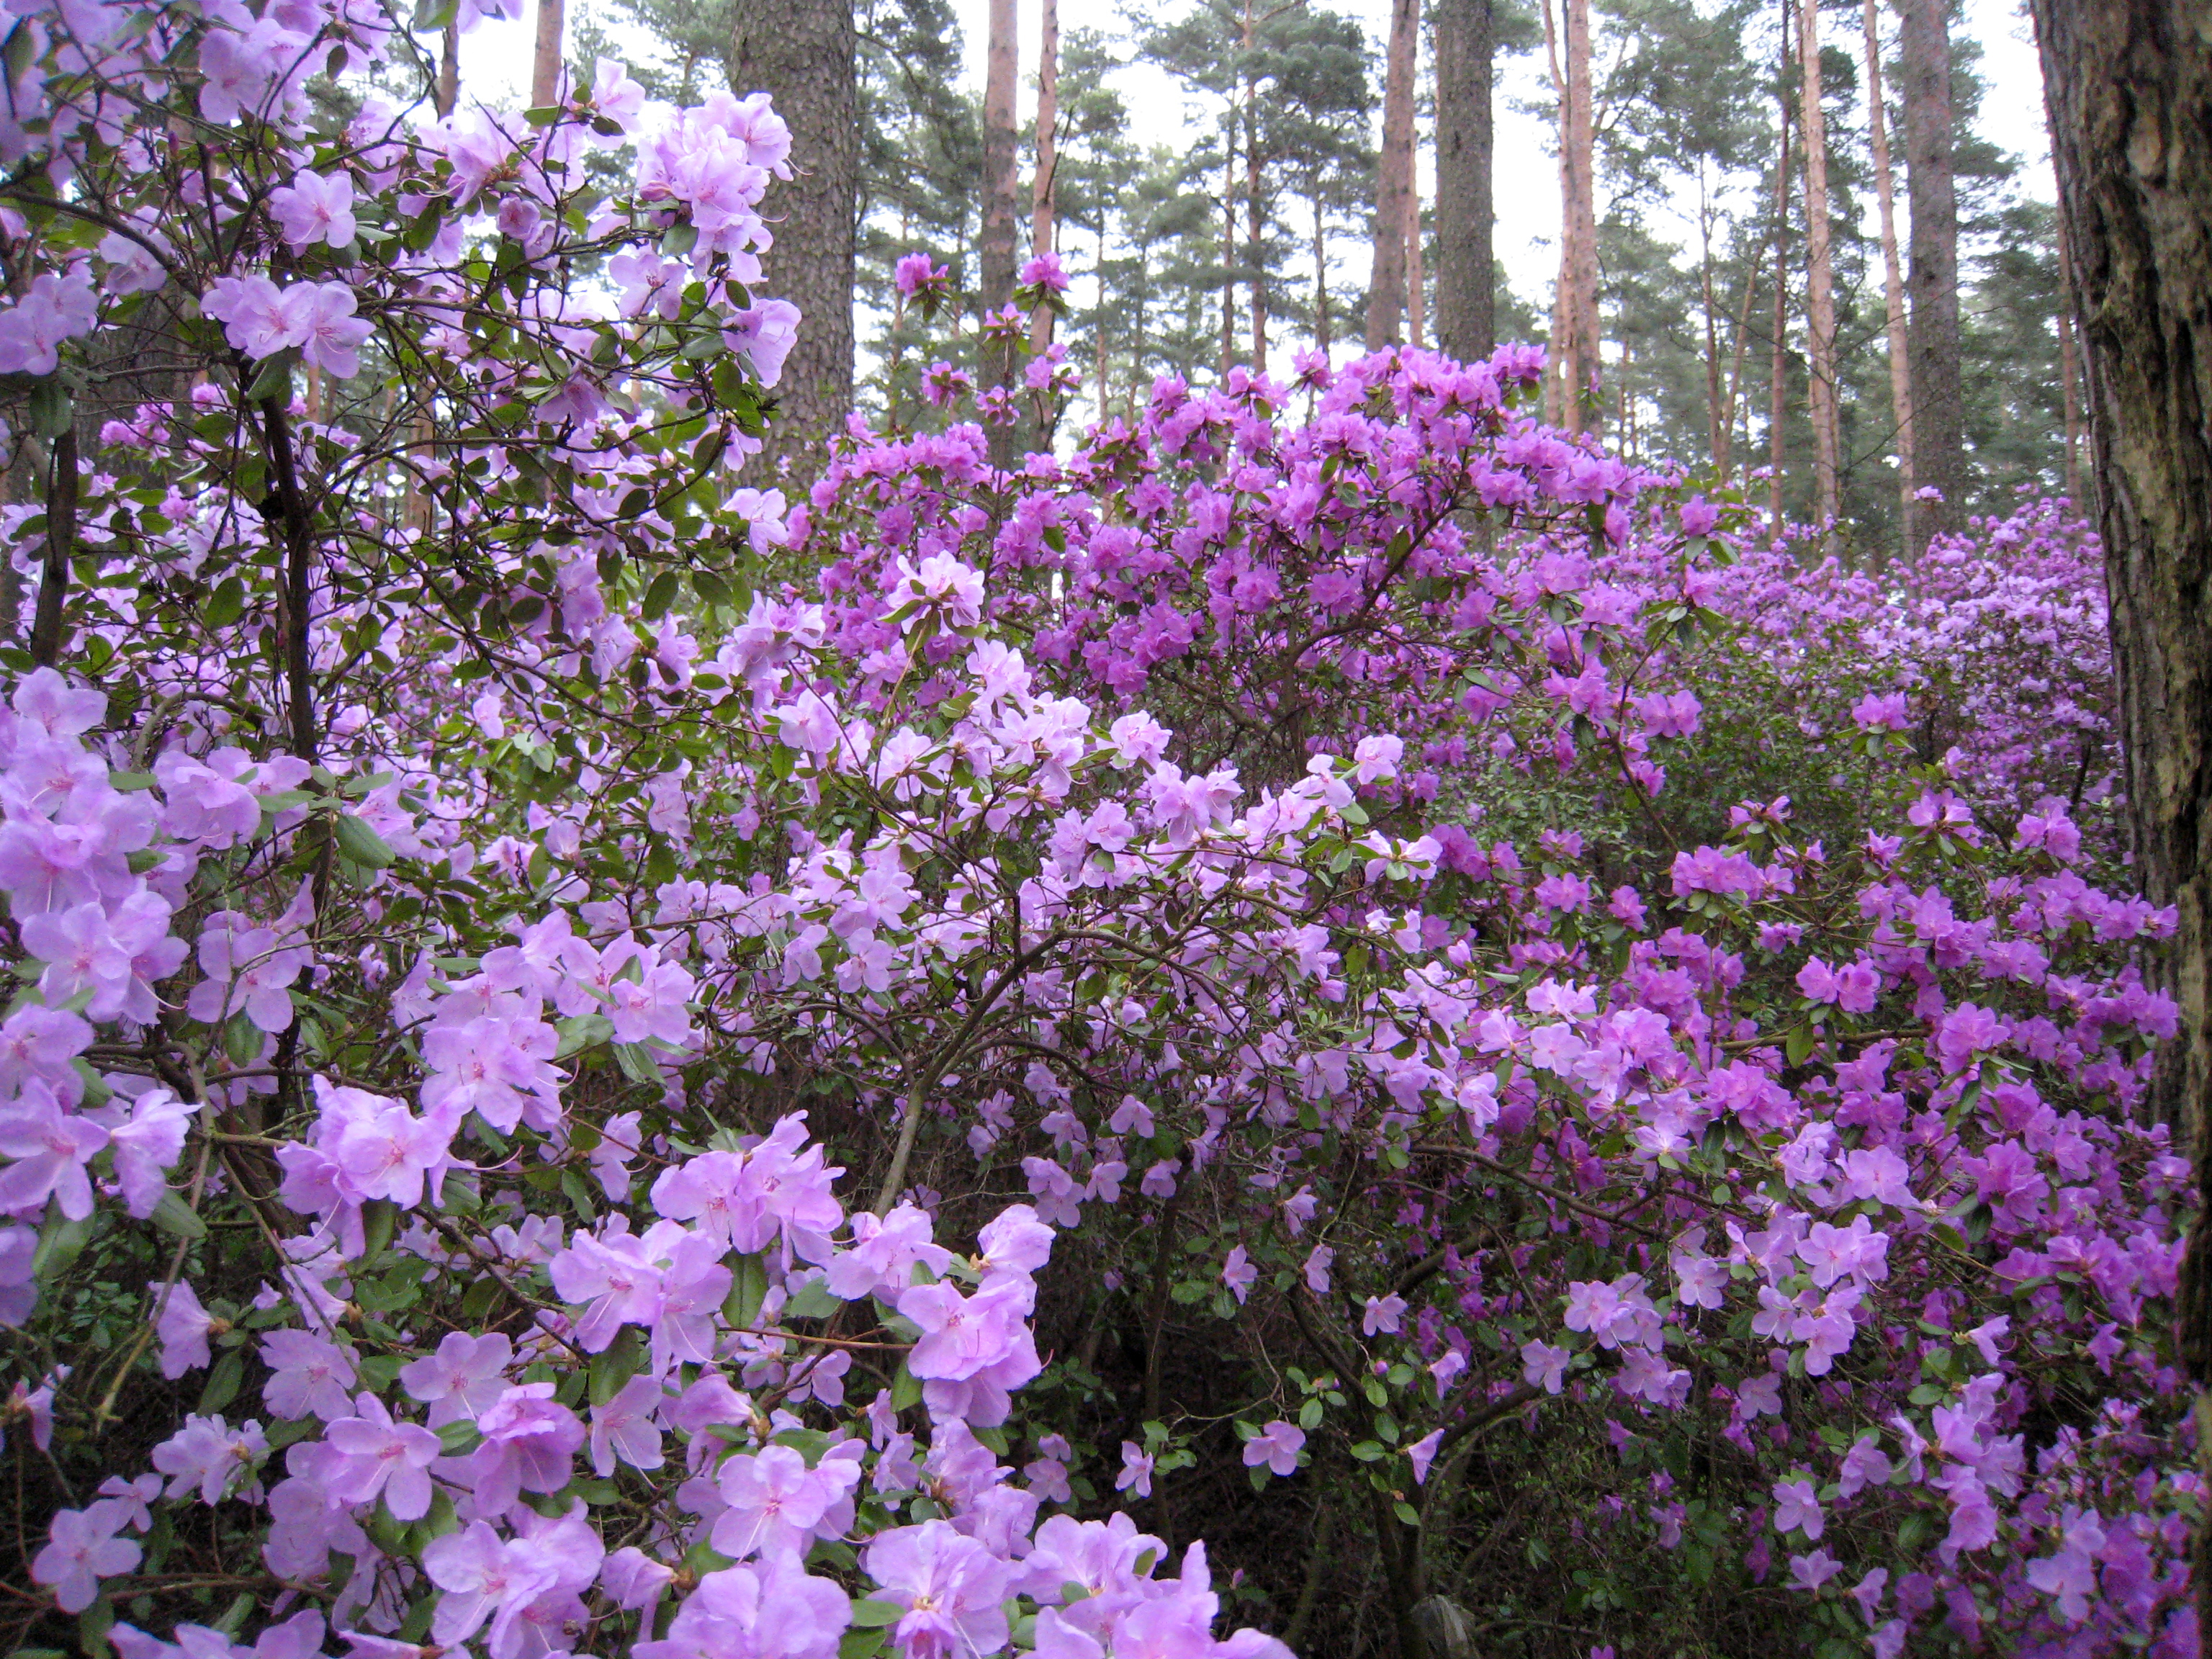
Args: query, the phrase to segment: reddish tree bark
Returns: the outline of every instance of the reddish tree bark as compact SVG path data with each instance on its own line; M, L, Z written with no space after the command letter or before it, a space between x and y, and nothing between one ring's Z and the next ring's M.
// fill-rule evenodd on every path
M1415 60L1420 11L1419 0L1393 0L1387 62L1382 148L1365 335L1366 347L1371 351L1401 342L1406 297L1406 247L1403 228L1413 180L1413 107Z
M1437 268L1435 274L1435 331L1438 349L1463 362L1487 357L1496 344L1493 164L1494 144L1495 0L1437 0L1435 9Z
M1915 514L1916 553L1931 535L1954 522L1966 487L1951 68L1947 0L1899 0L1899 43L1911 218L1909 343L1913 404L1913 469L1917 485L1938 489L1944 498Z
M1863 0L1863 9L1870 134L1885 276L1885 308L1888 363L1900 491L1900 525L1906 550L1917 545L1914 527L1918 506L1912 457L1912 428L1910 354L1904 283L1896 228L1893 175L1884 88L1881 40L1876 0Z
M787 462L796 485L811 476L853 406L854 224L860 164L854 15L848 0L744 0L735 23L729 67L732 88L741 95L765 90L792 130L794 178L772 187L768 209L780 217L763 290L789 299L803 318L775 395L778 404L763 462L778 471Z
M1826 524L1840 517L1839 477L1840 441L1835 348L1836 325L1831 251L1826 146L1817 0L1797 0L1802 86L1801 111L1804 144L1805 205L1808 226L1808 404L1814 438L1817 516Z
M2159 967L2178 1007L2177 1033L2160 1050L2154 1102L2193 1149L2200 1190L2212 1191L2212 1134L2206 1132L2212 1085L2212 48L2199 6L2179 0L2033 0L2062 215L2081 325L2080 343L2118 683L2118 723L2136 839L2134 866L2153 902L2175 906L2179 927ZM2178 1328L2182 1357L2201 1387L2212 1380L2212 1211L2195 1222L2181 1273ZM2193 1570L2201 1629L2212 1629L2212 1536L2200 1528ZM2198 1423L2212 1422L2212 1391L2198 1398ZM2199 1463L2212 1467L2212 1436L2199 1436Z

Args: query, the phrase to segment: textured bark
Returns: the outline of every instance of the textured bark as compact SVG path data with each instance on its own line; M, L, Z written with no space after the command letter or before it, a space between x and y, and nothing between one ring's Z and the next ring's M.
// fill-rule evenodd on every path
M1314 339L1316 349L1326 355L1333 345L1328 295L1324 207L1317 182L1312 199L1313 216L1312 249L1316 272L1316 301Z
M1402 232L1412 189L1415 58L1419 18L1419 0L1393 0L1388 50L1382 132L1364 344L1370 351L1401 343L1406 296L1406 243Z
M1722 411L1722 383L1711 240L1713 216L1707 181L1705 157L1700 156L1698 175L1698 221L1700 240L1700 294L1704 339L1704 364L1706 400L1708 454L1717 471L1725 477L1726 440Z
M1225 380L1234 365L1237 307L1235 274L1237 268L1237 249L1235 165L1233 128L1225 128L1224 149L1229 152L1223 180L1222 207L1224 216L1221 247L1222 271L1219 374Z
M2179 926L2162 963L2165 987L2179 1002L2179 1031L2160 1052L2154 1103L2193 1148L2200 1190L2212 1190L2212 1135L2206 1133L2208 1091L2212 1085L2212 48L2199 6L2179 0L2033 0L2063 218L2071 258L2118 684L2119 728L2136 841L2135 866L2152 902L2177 907ZM2192 1231L2181 1277L2179 1324L2181 1354L2200 1385L2212 1379L2212 1224L2202 1214ZM2201 1628L2212 1628L2212 1541L2200 1530L2194 1569ZM2212 1465L2212 1437L2199 1436L2198 1459ZM2212 1408L2210 1393L2198 1400L2199 1424Z
M1262 188L1262 162L1257 82L1250 66L1255 40L1255 21L1253 0L1244 0L1241 38L1247 66L1243 88L1243 115L1245 135L1245 191L1250 300L1251 365L1255 374L1264 374L1267 368L1268 309L1266 289L1265 229L1266 204Z
M1406 194L1406 219L1402 230L1406 246L1407 296L1407 343L1417 349L1425 347L1426 320L1426 281L1421 221L1421 205L1417 180Z
M802 313L797 337L774 393L778 404L761 464L767 471L787 467L793 483L803 483L826 456L828 441L842 431L853 402L854 249L859 164L855 32L851 0L740 0L728 64L730 85L740 95L765 90L791 129L793 179L771 187L765 210L777 217L775 246L766 262L764 290L792 301Z
M2075 325L2069 296L2075 291L2069 245L2062 216L2058 222L2057 240L2062 276L2062 298L2057 321L2060 345L2065 455L2065 485L2069 499L2080 509L2084 504L2081 465L2082 417Z
M1462 362L1486 358L1496 345L1493 167L1494 141L1495 0L1437 0L1435 9L1437 267L1434 275L1435 330L1438 349Z
M1770 520L1778 532L1783 520L1783 479L1785 453L1786 331L1788 318L1788 196L1791 119L1786 95L1781 110L1780 137L1775 174L1775 204L1772 244L1773 277L1768 416L1769 467L1768 492ZM1785 42L1781 83L1787 86L1788 54Z
M1589 0L1565 0L1566 100L1563 137L1568 195L1565 210L1571 233L1566 236L1568 294L1565 306L1567 382L1563 410L1564 423L1570 431L1583 431L1589 416L1601 411L1598 295L1599 276L1595 237L1590 20Z
M46 501L47 526L42 558L41 578L27 646L33 667L52 667L58 663L64 631L64 615L76 547L80 484L76 435L73 428L63 430L52 445Z
M1839 478L1840 440L1835 350L1836 331L1822 73L1817 0L1798 0L1799 46L1802 72L1802 125L1803 130L1805 206L1808 227L1808 404L1814 438L1817 516L1831 526L1840 517Z
M983 113L982 205L979 253L981 302L986 313L996 313L1012 303L1016 275L1016 229L1018 193L1016 103L1018 39L1015 0L990 0ZM981 365L986 387L1010 387L1019 383L1012 346L985 346ZM992 465L1003 469L1012 465L1016 438L1012 425L994 424L988 428Z
M1883 82L1881 50L1876 0L1864 0L1863 5L1869 125L1885 276L1885 305L1888 364L1900 490L1900 524L1906 549L1915 546L1914 526L1918 507L1912 456L1912 399L1904 282L1896 230L1893 174Z
M559 99L565 21L564 0L537 0L536 28L533 57L532 103L533 107L549 107Z
M457 22L446 25L441 40L441 48L434 98L435 111L441 119L451 117L457 107L459 81L459 27Z
M1572 192L1566 142L1568 90L1561 64L1552 0L1540 0L1548 69L1557 109L1556 143L1561 217L1558 264L1549 319L1547 362L1544 384L1546 423L1557 426L1563 422L1563 388L1566 382L1569 297L1574 226L1568 204Z
M1030 240L1033 255L1041 257L1056 248L1056 148L1058 62L1057 0L1042 0L1035 150L1036 169L1032 185ZM1031 346L1040 353L1052 343L1054 314L1046 307L1039 310L1032 321Z
M1913 406L1913 470L1919 487L1935 487L1944 497L1915 515L1915 553L1930 536L1956 523L1966 485L1953 112L1950 93L1951 55L1948 31L1948 0L1899 0L1903 106L1911 215L1910 352Z

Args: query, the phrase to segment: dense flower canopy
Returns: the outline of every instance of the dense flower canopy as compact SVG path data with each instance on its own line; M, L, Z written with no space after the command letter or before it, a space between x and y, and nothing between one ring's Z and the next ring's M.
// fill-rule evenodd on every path
M1145 413L1000 473L948 374L942 431L850 431L803 501L729 476L757 441L798 318L774 298L764 196L794 161L764 98L656 108L614 64L547 110L428 117L364 91L418 49L401 19L306 4L16 9L2 233L28 280L0 321L40 496L3 521L33 623L0 719L0 870L17 992L0 1021L0 1319L12 1334L9 1437L52 1491L25 1548L24 1640L70 1628L123 1656L752 1655L1269 1656L1291 1618L1176 1536L1170 1497L1211 1459L1270 1493L1323 1489L1373 1537L1406 1644L1501 1425L1578 1449L1560 1493L1684 1609L1717 1595L1816 1644L2191 1653L2185 1541L2200 1498L2166 1328L2188 1179L2143 1091L2173 1009L2140 971L2172 919L2130 896L2118 848L2095 545L2057 504L2033 502L1878 579L1531 418L1532 350L1466 366L1413 351L1155 392ZM1225 1410L1172 1410L1160 1380L1171 1311L1231 1361ZM140 1458L85 1460L133 1410L161 1421ZM1116 1394L1098 1346L1107 1327L1135 1332L1139 1373Z

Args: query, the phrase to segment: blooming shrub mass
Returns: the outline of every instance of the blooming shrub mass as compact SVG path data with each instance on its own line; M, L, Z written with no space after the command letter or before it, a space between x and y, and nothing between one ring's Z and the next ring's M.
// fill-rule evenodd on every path
M1725 1626L1827 1651L2194 1652L2185 1543L2201 1500L2167 1328L2188 1177L2143 1096L2172 1007L2140 974L2171 918L2127 896L2093 541L2043 502L1877 580L1753 532L1739 506L1538 425L1534 351L1463 366L1413 351L1155 392L1142 416L996 473L960 370L932 371L941 431L851 429L804 501L728 480L758 443L797 315L757 289L789 135L761 97L652 107L617 64L526 116L396 107L430 33L491 7L13 5L0 221L16 282L0 333L28 495L4 518L27 623L0 726L0 874L16 992L0 1021L0 1290L22 1541L15 1645L100 1655L867 1659L869 1655L1263 1659L1313 1625L1331 1525L1365 1540L1397 1650L1419 1655L1455 1593L1497 1630L1690 1644ZM1223 1466L1317 1527L1305 1597L1259 1557L1218 1584L1175 1510ZM1203 1349L1209 1410L1186 1403L1176 1344ZM1480 1589L1496 1537L1535 1588ZM1065 381L1048 354L1024 382L1046 411Z

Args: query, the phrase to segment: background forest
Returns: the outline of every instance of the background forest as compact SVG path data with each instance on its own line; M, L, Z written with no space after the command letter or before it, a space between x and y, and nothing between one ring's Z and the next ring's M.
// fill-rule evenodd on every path
M1943 0L1809 8L1737 0L1437 1L1395 8L1391 41L1317 0L1045 7L1053 84L1012 83L1012 39L988 42L1018 164L1002 175L1022 255L1056 250L1073 282L1058 335L1079 379L1071 422L1133 412L1161 374L1212 384L1240 366L1287 380L1301 350L1345 355L1394 340L1480 356L1494 339L1583 347L1579 409L1549 408L1637 460L1679 462L1795 520L1834 518L1871 556L1905 544L1914 491L1940 489L1911 541L1966 514L2005 509L2021 488L2079 496L2075 376L2054 210L2022 189L2021 162L1977 131L1992 91L1976 43ZM903 429L933 425L921 384L943 323L919 317L895 282L901 257L927 252L979 311L1005 304L1012 268L985 281L987 92L963 88L961 21L950 0L867 0L855 10L858 139L851 163L856 376L832 398ZM602 0L578 19L576 57L623 53L657 94L680 98L726 82L743 0ZM1561 193L1560 281L1548 292L1515 292L1491 250L1491 134L1500 112L1534 114L1553 129L1559 176L1503 185ZM1200 116L1194 138L1127 106L1118 71L1133 62L1164 73ZM1534 64L1552 100L1510 112L1494 85L1516 58ZM811 317L837 303L833 290L798 299ZM1039 187L1038 108L1049 132Z

